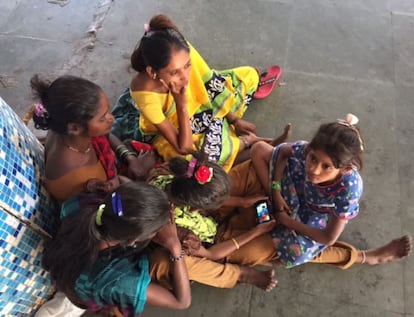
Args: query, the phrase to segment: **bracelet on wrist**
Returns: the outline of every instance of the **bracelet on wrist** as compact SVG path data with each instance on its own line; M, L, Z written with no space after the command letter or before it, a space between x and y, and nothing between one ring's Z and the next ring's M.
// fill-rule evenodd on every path
M232 241L237 250L240 249L240 245L238 243L235 238L231 238Z
M235 117L234 119L230 121L229 119L229 123L233 125L234 125L238 122L236 121L239 121L240 118Z
M185 254L185 253L184 249L182 249L179 256L177 257L175 257L172 255L169 256L170 261L175 262L179 261L184 258Z
M272 189L276 191L281 191L281 181L272 181L271 186Z
M121 144L117 146L115 150L115 153L118 158L120 158L123 152L128 151L128 148L123 144Z
M117 157L118 157L120 161L127 163L127 159L126 161L127 156L131 155L135 157L137 157L137 155L135 152L131 151L123 144L116 146L115 153Z
M129 151L124 155L125 158L130 155L135 157L139 157L138 156L135 152L131 151L127 150Z

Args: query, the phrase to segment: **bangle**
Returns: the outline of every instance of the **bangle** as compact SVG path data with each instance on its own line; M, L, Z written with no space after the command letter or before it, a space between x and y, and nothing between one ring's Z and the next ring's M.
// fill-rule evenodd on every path
M122 151L127 150L127 147L123 144L118 145L115 149L115 153L119 156L121 152L124 152Z
M273 190L277 191L281 191L281 181L272 181L272 182L271 186Z
M235 238L231 238L231 239L235 246L237 250L241 248L240 247L238 243Z
M121 144L116 147L115 152L116 156L122 161L124 157L125 156L126 156L129 151L127 147L123 144Z
M137 155L134 151L130 151L127 146L123 145L125 144L121 144L117 146L115 150L115 154L116 154L118 158L123 159L127 156L129 155L133 155L133 156L137 157Z
M175 262L180 261L185 256L185 252L184 249L182 249L180 255L177 257L175 257L172 255L169 256L170 261Z
M120 153L119 158L120 160L125 162L126 155L127 156L128 156L130 151L127 149L125 149L121 152Z
M128 150L128 151L125 155L124 153L124 157L126 157L130 155L135 156L133 157L138 157L138 156L135 152Z
M236 121L239 121L239 118L235 117L237 118L234 118L231 122L229 119L229 123L233 125L234 125L238 122Z
M250 149L251 146L250 145L248 141L241 137L239 138L244 145L245 149Z

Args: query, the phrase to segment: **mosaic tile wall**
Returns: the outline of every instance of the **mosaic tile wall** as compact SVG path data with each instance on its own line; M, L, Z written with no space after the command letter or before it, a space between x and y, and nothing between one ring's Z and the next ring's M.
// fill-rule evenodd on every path
M53 290L50 284L49 274L41 268L41 256L43 240L48 234L52 234L57 226L56 206L50 199L45 189L41 176L44 170L43 157L43 148L36 138L6 103L0 97L0 255L0 316L29 316L44 300L48 298Z

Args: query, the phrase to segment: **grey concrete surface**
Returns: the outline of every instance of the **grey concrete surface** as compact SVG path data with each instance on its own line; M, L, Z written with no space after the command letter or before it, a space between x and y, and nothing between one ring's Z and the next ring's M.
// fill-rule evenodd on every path
M230 1L210 0L142 1L126 0L71 0L64 7L44 0L0 0L0 95L22 116L30 104L29 78L36 72L52 77L67 73L83 76L101 85L112 103L134 75L129 66L129 56L143 32L143 25L154 13L167 13L213 68L227 68L242 65L253 65L262 69L271 64L280 64L283 68L282 85L267 99L253 102L245 117L257 124L260 134L270 136L277 135L288 121L294 125L292 139L309 139L320 123L342 117L350 111L360 117L360 124L366 144L365 166L362 174L366 185L359 217L349 223L341 238L361 248L375 247L403 234L414 233L414 209L411 195L414 191L413 143L414 125L414 2L410 0L312 0L236 0ZM291 270L277 269L279 286L269 294L242 284L231 290L216 289L196 284L192 285L193 301L190 309L183 311L147 308L143 316L200 316L207 317L250 316L414 316L414 256L402 261L374 267L355 266L345 271L322 265L310 264ZM100 26L96 31L88 33L96 25Z

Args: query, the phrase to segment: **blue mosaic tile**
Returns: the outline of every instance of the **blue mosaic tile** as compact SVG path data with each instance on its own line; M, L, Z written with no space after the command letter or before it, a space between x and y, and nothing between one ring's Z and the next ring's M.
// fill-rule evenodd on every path
M51 284L49 274L40 266L43 247L43 237L26 226L21 224L14 216L7 214L2 210L0 210L1 219L5 219L7 226L0 226L0 234L5 237L4 241L7 242L0 248L0 272L2 276L0 280L0 310L2 315L13 316L23 316L33 311L46 299L50 297L53 291ZM10 233L11 230L15 232L19 228L17 237Z
M56 206L46 191L42 176L44 174L43 149L37 139L27 128L9 106L0 97L0 277L0 316L30 316L53 292L49 274L41 268L41 262L44 236L48 234L52 234L57 227Z
M44 173L43 148L36 138L9 106L0 97L0 194L0 205L4 208L8 207L8 211L48 233L53 233L56 227L56 217L54 211L57 207L50 198L45 188L43 178Z

